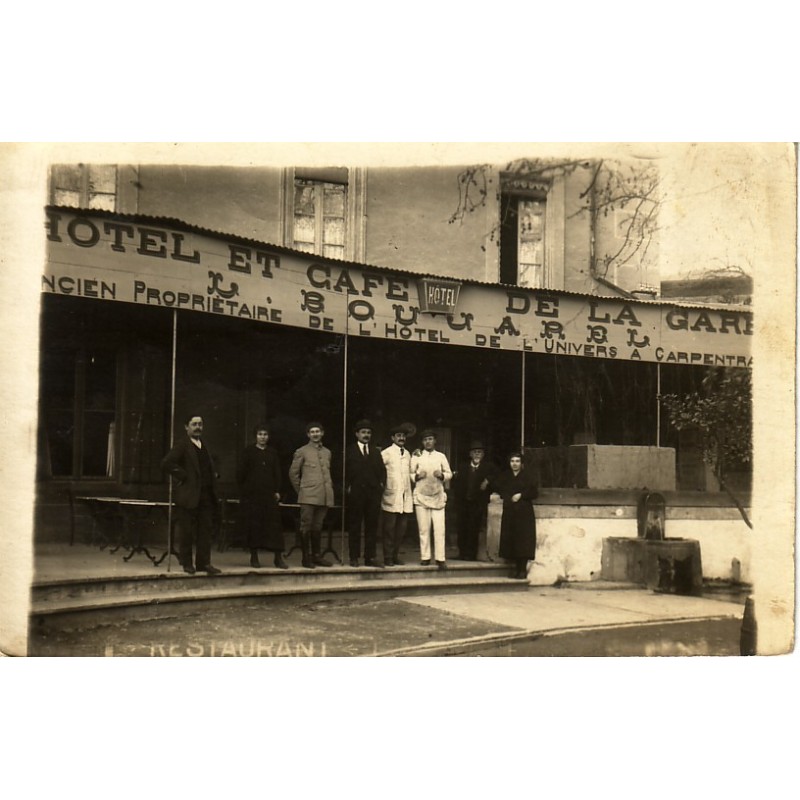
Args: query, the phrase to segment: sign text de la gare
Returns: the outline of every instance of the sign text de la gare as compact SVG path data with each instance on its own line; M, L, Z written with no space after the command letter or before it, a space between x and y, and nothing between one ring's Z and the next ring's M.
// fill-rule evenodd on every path
M527 289L462 284L450 279L417 278L415 282L380 268L309 259L304 253L276 252L268 246L63 210L48 209L46 227L50 254L42 291L220 314L247 319L378 338L423 341L578 356L734 366L751 366L749 341L753 333L753 314L743 310L676 306Z

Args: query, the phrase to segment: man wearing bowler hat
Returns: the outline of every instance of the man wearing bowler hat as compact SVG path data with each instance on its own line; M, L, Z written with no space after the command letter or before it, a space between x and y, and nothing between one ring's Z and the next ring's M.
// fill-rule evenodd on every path
M361 549L361 529L363 524L364 532L364 562L366 566L383 567L376 555L378 522L383 490L386 480L386 468L383 461L380 448L371 443L372 433L372 425L369 420L363 419L356 423L354 430L356 440L349 445L345 454L345 475L347 498L347 512L350 566L358 568Z
M457 507L459 560L473 561L477 560L480 529L486 519L487 507L489 499L489 481L496 471L494 465L485 458L485 449L482 441L474 440L470 443L469 460L457 473L453 483L453 488Z
M403 425L396 425L389 431L393 443L381 451L381 456L386 469L386 481L381 500L384 562L387 567L404 565L399 558L399 550L405 535L408 514L413 512L412 488L410 473L411 455L406 447L407 428Z

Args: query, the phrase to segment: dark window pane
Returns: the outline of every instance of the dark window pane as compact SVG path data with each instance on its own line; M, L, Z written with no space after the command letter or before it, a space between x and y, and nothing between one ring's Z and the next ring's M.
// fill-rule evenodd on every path
M113 438L111 434L111 425L114 420L114 412L89 411L84 414L83 423L83 454L82 475L86 477L106 476L110 453L113 454Z
M62 351L46 353L43 357L42 364L42 399L45 406L50 409L62 409L71 410L74 404L75 384L75 353Z
M88 355L86 365L85 400L85 409L90 410L114 410L115 406L116 368L114 353L94 353Z
M52 185L54 189L60 189L80 192L82 188L82 167L79 165L54 165L51 172L52 178Z
M72 472L74 424L72 409L48 411L46 416L47 434L47 453L50 463L50 473L54 476L70 476Z
M89 165L88 170L89 191L113 195L116 191L116 165Z
M296 181L295 187L294 210L296 215L301 214L314 216L316 212L316 194L314 184L306 181Z
M324 198L323 206L325 215L335 216L340 217L344 217L344 209L345 187L341 185L323 184Z

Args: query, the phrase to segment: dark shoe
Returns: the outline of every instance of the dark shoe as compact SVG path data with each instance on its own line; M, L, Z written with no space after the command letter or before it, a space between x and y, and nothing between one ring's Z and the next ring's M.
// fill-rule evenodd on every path
M250 560L250 566L254 568L260 568L261 566L259 559L257 554L252 554Z
M216 575L221 574L221 570L209 564L204 567L199 567L198 571L207 573L209 575Z
M359 567L359 560L356 558L351 558L349 562L350 567Z
M429 559L425 559L427 560L423 560L420 562L421 566L430 566L431 564L431 560Z
M385 565L381 562L375 559L369 559L365 561L365 566L383 569Z
M193 575L196 573L194 566L190 565L183 565L183 571L188 574Z
M398 558L395 558L393 562L395 566L402 566L406 563Z
M302 565L305 568L311 569L315 569L315 565L313 561L313 560L303 558Z
M439 570L446 570L447 566L445 561L438 561L438 559L436 563Z
M284 559L281 553L276 553L274 557L274 567L281 569L289 569L289 566Z
M391 560L386 560L384 563L385 567L390 567L394 566L395 562Z
M327 567L331 567L333 566L332 562L331 562L319 555L315 555L313 558L313 561L316 566Z

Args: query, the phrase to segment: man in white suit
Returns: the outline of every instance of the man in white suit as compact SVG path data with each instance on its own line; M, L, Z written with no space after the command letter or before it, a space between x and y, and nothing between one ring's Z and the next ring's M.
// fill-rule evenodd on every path
M386 481L381 501L384 562L386 567L404 564L397 556L405 534L407 521L406 515L413 512L413 499L410 469L411 455L406 447L406 429L402 426L396 426L390 430L392 444L382 450L381 454L386 470Z
M445 455L435 449L436 441L435 431L425 430L421 435L423 449L411 458L411 473L415 482L413 501L419 531L421 563L424 567L431 564L431 528L433 529L434 547L434 557L440 570L446 569L445 541L445 506L448 498L444 488L446 482L452 478L452 471Z

